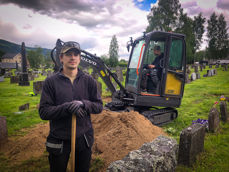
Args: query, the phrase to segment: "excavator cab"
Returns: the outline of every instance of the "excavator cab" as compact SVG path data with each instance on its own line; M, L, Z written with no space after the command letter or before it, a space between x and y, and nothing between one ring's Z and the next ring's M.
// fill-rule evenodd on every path
M127 47L132 46L127 71L125 87L127 91L133 93L134 97L134 106L139 108L144 107L160 106L163 107L180 107L181 99L183 95L185 79L186 59L185 44L184 35L175 33L155 31L145 34L141 37L129 43ZM152 69L147 68L147 66L153 63L157 57L154 51L155 47L159 47L160 51L160 59L157 59L157 66Z

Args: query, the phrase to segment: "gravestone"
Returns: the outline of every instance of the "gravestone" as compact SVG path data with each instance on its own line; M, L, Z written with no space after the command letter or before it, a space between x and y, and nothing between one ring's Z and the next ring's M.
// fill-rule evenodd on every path
M186 73L185 76L185 83L190 83L190 81L188 73Z
M49 73L47 73L47 77L53 76L51 75L53 74L51 70L46 71Z
M200 73L198 73L200 72L196 73L196 79L200 79Z
M169 138L162 135L158 137L153 141L149 143L144 143L140 149L129 152L129 154L122 159L111 163L106 171L109 172L171 172L175 171L176 165L177 165L176 154L178 150L178 145L175 139Z
M121 69L118 65L116 68L116 73L119 80L121 83L124 79L123 78L123 74Z
M97 90L99 93L101 97L102 95L102 83L96 80L97 86Z
M220 122L219 117L219 113L217 109L213 107L210 111L208 118L209 130L211 132L217 132L217 131L219 128Z
M219 64L217 64L216 63L215 68L219 68Z
M211 70L207 70L207 75L208 77L212 76L212 71Z
M228 120L228 118L227 105L226 101L221 101L220 104L220 108L221 120L225 122L229 121Z
M44 83L44 81L35 81L37 82L33 82L33 92L36 94L41 94L43 85Z
M206 67L206 64L203 64L203 69L207 68Z
M11 76L10 79L10 84L17 83L19 83L19 76Z
M12 72L5 72L4 77L6 78L10 78L12 76Z
M212 64L209 64L209 68L212 68Z
M8 137L7 123L6 118L5 116L0 116L0 145L6 141Z
M178 163L181 164L188 166L192 166L192 165L196 160L197 155L203 151L204 147L205 128L205 125L201 125L203 124L196 123L182 130L180 137L179 149L178 158Z
M198 73L198 65L195 65L194 68L195 73Z
M186 74L190 74L191 73L190 66L187 66L186 72L188 73Z
M203 65L200 65L200 71L203 71Z
M3 82L4 80L4 76L0 76L0 82Z
M22 73L20 74L19 81L19 86L29 86L30 84L28 76L27 67L26 52L25 48L25 44L23 41L21 47L22 64L21 67L22 65Z
M191 81L197 80L196 79L196 73L192 73L191 76Z
M224 68L225 68L225 71L228 71L228 65L226 64Z
M26 104L19 106L19 111L28 110L29 108L29 103L26 103Z

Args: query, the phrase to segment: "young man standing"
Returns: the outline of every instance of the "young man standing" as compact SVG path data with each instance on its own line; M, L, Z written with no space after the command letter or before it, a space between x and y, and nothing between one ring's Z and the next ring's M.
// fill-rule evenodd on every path
M77 119L76 126L76 155L75 153L76 160L75 165L77 171L89 171L90 162L92 153L91 150L94 140L93 131L90 114L97 114L101 112L103 108L102 100L97 90L96 81L90 76L82 72L78 67L80 60L80 45L75 42L65 42L61 50L60 59L64 67L57 73L52 76L47 78L44 83L40 103L39 112L41 119L50 121L50 131L48 137L47 136L46 148L49 153L50 172L65 172L66 170L71 150L71 126L72 114L76 115Z

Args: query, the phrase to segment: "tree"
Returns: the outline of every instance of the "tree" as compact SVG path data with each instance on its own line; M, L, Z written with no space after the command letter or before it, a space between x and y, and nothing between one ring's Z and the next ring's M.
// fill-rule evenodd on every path
M119 49L117 39L115 35L114 35L111 40L109 50L109 63L111 67L113 67L117 66L118 62L118 51Z
M101 55L101 58L104 63L108 66L109 66L109 59L107 55Z
M32 50L28 51L27 56L28 60L30 64L31 68L36 69L38 69L42 63L43 65L44 63L44 57L42 53L42 48L38 47L36 50Z
M217 34L218 30L217 24L218 22L217 16L214 11L213 14L209 17L211 18L207 21L208 23L207 29L208 45L208 50L210 57L207 58L213 59L217 59L217 50L218 46L217 43L218 43L217 39L219 38L217 38L218 32Z
M204 24L206 19L202 16L202 12L201 14L200 12L198 16L194 16L193 29L195 37L195 46L194 48L196 53L197 49L198 51L202 43L202 39L204 31Z
M218 50L218 58L221 59L225 58L227 55L229 51L228 48L229 50L229 43L227 29L227 24L223 15L224 14L220 14L219 19L218 17L218 22L217 26L218 26L217 42L218 48L217 46Z
M175 31L175 32L185 34L186 36L186 53L187 63L189 63L189 64L194 62L194 55L195 49L194 51L195 40L195 36L193 32L193 21L189 16L188 18L187 13L183 13L183 9L180 9L179 22L179 24Z
M179 11L181 7L179 0L159 0L158 5L158 7L152 7L151 10L150 14L147 17L149 24L149 25L146 30L146 32L149 32L153 30L169 31L173 31L176 27L179 14Z

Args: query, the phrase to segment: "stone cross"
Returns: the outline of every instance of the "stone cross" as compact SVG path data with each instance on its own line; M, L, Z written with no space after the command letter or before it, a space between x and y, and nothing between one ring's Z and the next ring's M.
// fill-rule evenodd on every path
M20 76L19 85L22 86L29 86L30 84L28 77L27 68L26 52L25 48L25 44L23 41L21 47L22 63L22 72Z

